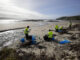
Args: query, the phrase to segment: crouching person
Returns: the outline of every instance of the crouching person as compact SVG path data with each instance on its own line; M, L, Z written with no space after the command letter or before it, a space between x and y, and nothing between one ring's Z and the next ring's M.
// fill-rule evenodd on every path
M55 27L55 31L58 32L59 28L59 26L57 24Z
M51 40L52 40L53 36L53 32L50 30L49 29L48 35L48 39Z
M44 40L49 41L55 40L54 39L53 33L50 29L48 33L48 34L44 36Z

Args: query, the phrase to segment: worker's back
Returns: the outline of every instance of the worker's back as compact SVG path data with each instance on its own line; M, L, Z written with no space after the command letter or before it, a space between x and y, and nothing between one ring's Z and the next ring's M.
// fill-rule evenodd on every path
M53 33L54 32L50 31L48 33L48 38L53 38Z
M57 26L56 24L55 29L59 29L58 24Z
M63 28L63 26L62 26L58 29L62 30Z

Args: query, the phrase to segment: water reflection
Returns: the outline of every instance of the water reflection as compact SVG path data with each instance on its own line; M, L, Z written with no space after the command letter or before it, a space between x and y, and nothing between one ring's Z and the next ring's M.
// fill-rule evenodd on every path
M15 22L17 20L0 20L0 24L7 24Z

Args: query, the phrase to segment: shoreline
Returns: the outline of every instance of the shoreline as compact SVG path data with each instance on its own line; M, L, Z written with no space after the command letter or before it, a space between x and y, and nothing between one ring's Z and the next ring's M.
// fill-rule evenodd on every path
M4 30L0 30L0 33L3 32L14 30L24 29L26 27L21 27L23 28L18 28L10 29Z

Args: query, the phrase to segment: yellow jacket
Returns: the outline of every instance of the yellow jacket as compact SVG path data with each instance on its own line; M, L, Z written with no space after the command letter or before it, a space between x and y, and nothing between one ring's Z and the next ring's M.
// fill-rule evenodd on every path
M62 27L58 28L62 30L63 28L63 26L60 26Z
M25 28L24 33L24 34L28 34L29 30L29 28Z
M53 38L53 33L54 32L50 31L48 33L48 38Z
M59 26L57 25L56 24L55 29L59 29Z

